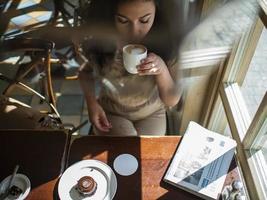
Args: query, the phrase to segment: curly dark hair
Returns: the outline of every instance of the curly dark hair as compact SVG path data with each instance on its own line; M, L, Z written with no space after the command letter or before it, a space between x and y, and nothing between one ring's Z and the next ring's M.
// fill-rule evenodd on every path
M138 0L141 1L154 1L156 8L156 13L154 23L151 29L144 39L142 43L148 48L148 50L157 54L166 62L176 59L178 53L178 49L182 39L183 39L185 33L185 29L183 16L182 1L176 0ZM132 1L139 1L137 0L91 0L90 3L83 13L83 17L84 23L83 25L92 27L96 26L97 28L102 27L108 28L116 35L115 21L114 18L118 5L125 2ZM83 48L85 53L89 55L95 55L99 64L102 65L105 60L113 56L116 50L116 44L112 41L108 35L104 37L90 37L92 38L83 43Z

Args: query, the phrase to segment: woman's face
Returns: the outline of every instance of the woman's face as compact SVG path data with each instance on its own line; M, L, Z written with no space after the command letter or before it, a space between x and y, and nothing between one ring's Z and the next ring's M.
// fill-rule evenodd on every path
M155 16L156 9L155 4L153 0L149 1L135 0L136 1L132 1L121 3L118 6L117 11L115 15L115 21L116 27L121 37L121 38L124 42L133 43L137 43L141 41L147 34L151 28L153 24Z

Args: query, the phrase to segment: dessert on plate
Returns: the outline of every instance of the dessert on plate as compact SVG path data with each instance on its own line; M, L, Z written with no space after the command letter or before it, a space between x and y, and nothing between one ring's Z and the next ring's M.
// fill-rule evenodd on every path
M93 178L89 176L85 176L81 177L78 181L77 185L77 189L79 192L81 194L85 196L91 196L96 192L97 188L97 184Z

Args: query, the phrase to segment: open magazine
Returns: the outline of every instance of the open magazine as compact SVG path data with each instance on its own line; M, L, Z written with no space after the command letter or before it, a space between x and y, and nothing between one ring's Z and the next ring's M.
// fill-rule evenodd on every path
M194 122L190 122L178 148L164 177L163 180L169 183L201 197L207 199L217 199L222 189L229 167L235 151L236 143L233 139L227 137L211 131Z

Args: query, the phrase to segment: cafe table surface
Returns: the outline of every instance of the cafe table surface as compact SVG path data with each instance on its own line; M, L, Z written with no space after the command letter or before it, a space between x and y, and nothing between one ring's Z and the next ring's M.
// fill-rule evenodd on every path
M63 131L49 131L37 130L33 131L13 130L5 131L1 130L0 133L0 181L12 174L14 168L18 163L19 167L18 172L27 176L31 183L31 189L30 193L26 199L29 200L50 200L57 198L57 183L60 175L63 169L63 163L62 161L67 140L67 134Z
M115 171L113 167L113 162L118 155L123 154L132 154L138 161L139 165L137 171L133 174L129 176L122 176L116 173L115 173L117 180L117 190L114 199L119 200L137 200L141 199L148 200L174 200L178 199L185 200L189 200L201 199L201 198L170 185L162 181L165 173L175 151L176 150L181 138L180 136L158 136L124 137L99 136L87 136L75 139L70 146L67 167L81 160L93 159L101 161L107 164ZM232 180L236 178L236 169L232 165L226 179L226 183L229 184Z

